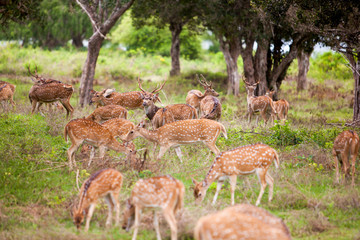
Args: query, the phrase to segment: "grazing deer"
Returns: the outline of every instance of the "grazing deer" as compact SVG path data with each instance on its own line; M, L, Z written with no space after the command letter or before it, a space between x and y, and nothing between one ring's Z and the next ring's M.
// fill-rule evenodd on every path
M200 109L202 114L201 118L204 118L218 121L221 117L221 110L222 112L221 105L219 99L213 96L207 96L201 100L200 105Z
M267 171L275 158L275 165L277 169L280 163L277 152L272 148L264 144L255 144L253 145L248 145L239 147L229 151L222 152L217 156L205 178L202 182L196 182L194 179L192 180L195 185L194 190L194 195L197 203L202 202L211 183L215 181L218 181L215 195L212 204L215 204L223 183L227 177L230 179L231 191L231 204L234 205L234 195L237 177L239 175L248 175L253 173L257 173L260 183L261 189L258 198L256 202L256 206L260 204L261 198L268 183L269 185L269 203L272 199L273 195L273 186L274 180Z
M90 103L96 103L98 107L99 106L103 106L112 104L115 105L119 105L124 107L130 110L132 109L143 108L143 96L144 92L147 94L152 96L155 100L156 101L161 101L157 94L154 94L157 92L161 90L164 85L166 81L164 81L164 82L160 88L161 89L156 89L151 92L147 92L143 90L141 91L137 91L122 93L117 93L116 94L115 89L106 89L100 92L97 92L93 90L91 90L92 96Z
M224 126L220 123L212 120L204 119L191 119L189 120L185 120L173 122L165 125L157 129L153 130L148 130L143 128L143 124L139 124L134 130L130 131L127 137L126 136L126 141L130 141L140 136L148 140L149 141L154 142L160 145L160 150L157 159L161 159L161 158L170 147L175 146L189 144L193 144L197 142L202 142L216 155L220 153L219 149L215 145L217 138L222 132L225 138L227 138L226 130ZM182 160L178 152L177 153L181 161Z
M135 128L135 124L125 119L119 118L114 118L109 120L108 120L103 123L102 122L102 126L107 128L112 134L115 137L117 137L124 142L129 132Z
M79 230L82 223L87 212L86 220L85 231L88 231L90 223L91 218L95 209L95 207L99 198L105 198L106 202L108 206L108 216L106 222L106 226L111 225L112 219L112 213L113 209L116 211L115 224L119 226L120 208L120 204L118 198L122 185L123 181L123 177L121 173L113 169L103 169L96 172L89 177L83 184L80 190L79 197L79 201L78 208L74 207L72 212L73 218L73 222Z
M101 160L104 156L107 148L120 152L126 152L130 150L127 147L117 141L114 136L112 132L107 128L95 122L89 120L83 119L74 119L69 122L65 127L64 134L66 142L68 135L72 143L71 147L67 151L69 162L69 166L71 170L74 164L76 167L75 158L75 153L76 151L82 143L85 143L93 146L99 148L100 156ZM90 158L88 166L90 165L94 156L95 150L93 148L90 154Z
M332 153L335 161L336 175L336 182L339 183L339 161L340 163L340 167L343 171L345 175L343 180L345 181L346 176L350 174L350 159L352 163L352 181L351 186L355 186L354 178L355 172L355 166L356 160L358 153L360 144L359 141L359 137L357 133L351 130L346 130L339 134L334 141Z
M196 109L187 104L177 104L169 105L164 108L158 108L155 104L158 98L158 92L161 90L165 83L161 86L153 91L154 94L150 94L144 90L141 86L139 78L138 80L139 87L143 93L143 104L146 115L152 123L154 129L158 128L168 123L169 123L181 120L190 119L196 119L197 117Z
M274 216L267 211L249 204L241 204L234 206L228 207L221 211L204 216L199 219L194 230L194 236L196 240L205 240L220 239L224 240L237 239L244 239L251 240L256 239L279 240L290 240L291 236L287 227L281 219Z
M9 101L14 108L15 106L15 102L13 101L13 97L15 90L16 86L7 82L1 81L0 82L0 102L2 103L3 109L4 107L4 103L8 101L8 103Z
M248 114L248 120L249 124L250 124L252 116L255 112L260 112L260 114L264 121L265 126L266 125L268 120L267 115L270 114L272 119L274 119L276 115L277 112L274 108L273 102L269 97L265 96L255 96L254 92L258 84L258 82L253 84L251 84L247 82L243 79L246 85L247 94ZM258 119L257 117L256 124L257 125L258 123Z
M285 99L281 99L277 101L273 101L275 111L277 112L277 119L282 120L286 120L287 118L289 108L289 104ZM276 92L274 91L267 91L266 94L266 96L271 97L269 98L273 99L273 94Z
M184 200L185 188L182 182L169 175L165 176L154 177L147 179L140 179L135 185L132 191L131 196L126 202L126 208L124 214L124 219L122 228L127 230L128 232L134 223L134 231L132 240L136 240L138 229L140 224L141 212L143 208L154 208L154 218L153 222L156 231L157 239L161 240L158 220L156 210L161 209L165 218L171 229L171 240L177 239L177 224L175 216L176 212L182 209Z
M86 119L91 120L96 122L101 123L107 120L115 118L122 118L126 119L127 117L127 111L124 107L117 105L107 105L95 109L94 112L89 115Z
M63 105L67 112L67 117L72 114L74 110L70 103L70 99L74 90L72 85L65 84L59 81L50 79L45 79L37 75L37 71L35 71L35 75L31 73L30 68L28 68L29 74L37 79L35 80L32 79L34 83L29 92L29 99L32 105L32 114L36 111L40 112L40 114L44 116L45 115L41 113L40 108L43 103L50 103L58 101Z
M186 103L197 109L199 111L200 111L200 103L203 98L210 95L211 96L219 97L218 96L220 95L212 88L212 84L210 81L210 84L208 83L202 74L201 73L202 80L199 79L198 75L196 75L197 79L199 82L204 88L205 92L203 94L201 91L197 90L190 90L187 95L186 98ZM199 113L197 114L200 115Z

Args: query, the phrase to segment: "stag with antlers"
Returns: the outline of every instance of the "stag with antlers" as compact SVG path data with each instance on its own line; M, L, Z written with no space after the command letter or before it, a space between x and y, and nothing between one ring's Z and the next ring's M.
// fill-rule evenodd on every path
M200 104L201 100L207 96L212 96L217 97L220 95L213 89L212 84L212 82L208 83L203 75L201 73L202 81L196 74L197 79L202 86L203 86L205 91L203 94L201 91L197 90L190 90L187 95L186 98L186 103L195 108L198 110L198 115L201 115L199 114L200 108Z
M160 127L168 123L181 120L192 119L196 119L197 117L196 109L189 105L185 104L177 104L169 105L164 108L160 108L155 105L158 98L158 92L162 89L165 84L166 80L164 82L160 87L152 91L152 94L150 94L142 88L140 80L138 78L138 84L143 93L143 104L146 116L152 121L153 127L155 129Z
M91 98L90 104L95 103L97 107L101 106L112 105L119 105L129 110L143 108L143 94L145 93L153 97L157 101L161 101L156 93L160 91L164 85L166 81L165 81L160 88L155 88L152 92L148 92L141 89L143 91L134 91L130 92L120 93L115 92L115 89L106 89L102 91L98 92L93 90L91 90L92 97Z
M70 99L73 93L74 89L72 85L66 84L56 80L50 79L46 79L42 77L37 74L37 69L35 70L35 74L32 74L29 67L28 68L29 74L36 79L35 80L31 78L35 84L31 88L29 92L29 99L32 105L32 114L36 111L40 112L41 115L43 115L40 108L43 103L50 103L58 101L63 105L67 112L67 117L72 114L74 110L70 103Z
M268 97L266 96L255 96L255 90L259 82L257 82L253 84L249 83L243 78L244 83L245 81L247 93L248 115L248 120L249 124L250 124L252 116L255 112L260 112L260 114L264 121L265 126L270 118L266 117L269 115L273 121L277 113L274 107L273 101ZM256 126L258 123L258 117L256 120Z

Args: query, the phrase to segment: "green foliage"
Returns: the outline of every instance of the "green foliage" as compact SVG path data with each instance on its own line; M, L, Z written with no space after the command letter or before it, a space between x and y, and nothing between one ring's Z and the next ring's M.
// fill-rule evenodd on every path
M149 55L147 54L166 56L170 56L171 40L171 33L166 25L164 28L158 28L153 25L145 25L139 28L135 28L132 23L130 16L126 14L119 25L114 30L111 34L111 43L119 45L126 48L128 56L140 55L142 54ZM197 36L190 33L188 29L185 28L181 33L180 37L181 47L180 54L186 59L190 59L190 60L198 58L201 50L200 42Z
M315 78L320 80L333 79L337 79L341 80L352 79L352 74L351 69L347 66L348 64L347 60L341 54L329 51L321 54L316 55L311 59L310 63L311 65L308 76L311 78Z

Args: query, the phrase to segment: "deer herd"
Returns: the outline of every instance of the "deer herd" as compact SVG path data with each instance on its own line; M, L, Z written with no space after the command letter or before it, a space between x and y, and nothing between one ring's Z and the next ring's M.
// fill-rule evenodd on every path
M290 233L283 221L258 206L261 200L267 185L269 185L268 201L273 199L274 180L268 171L273 161L277 169L280 165L279 157L275 149L261 143L243 146L230 150L221 152L215 144L220 134L227 138L227 130L220 122L222 107L218 94L202 74L200 79L197 75L197 79L205 91L189 90L184 104L172 104L161 108L155 105L161 101L159 95L167 80L150 92L143 89L140 79L138 78L139 91L119 93L112 89L97 91L91 90L91 103L96 104L96 109L87 117L72 120L66 124L64 131L65 140L70 139L71 145L67 152L70 170L77 168L75 157L76 150L84 143L92 146L88 163L89 167L94 158L95 148L99 149L99 159L104 158L107 149L125 153L130 160L136 153L135 145L131 141L139 137L160 146L156 159L161 160L168 149L173 147L181 162L184 161L180 146L203 142L216 156L207 174L201 182L191 179L194 185L193 192L196 204L201 204L211 184L216 181L217 185L212 204L215 204L225 179L230 179L231 202L232 206L220 211L200 218L194 229L194 239L266 239L291 239ZM137 237L142 210L148 208L153 209L153 222L157 239L161 239L157 213L159 209L171 229L171 240L177 239L177 226L176 213L184 207L185 184L169 175L138 180L133 187L130 198L126 200L122 228L128 232L133 225L133 240ZM120 225L120 207L119 196L124 179L123 175L115 169L100 169L89 177L83 184L80 190L78 204L72 210L73 221L78 230L86 217L85 232L89 229L91 220L96 204L100 198L104 198L108 206L107 226L112 225L112 211L115 210L115 224ZM73 86L51 79L45 79L37 74L37 69L33 73L28 69L34 83L29 92L29 98L32 108L31 112L41 112L40 108L43 103L53 103L59 101L67 112L67 117L72 116L74 109L69 102L74 90ZM254 113L259 112L266 126L268 119L286 121L290 104L284 99L273 101L274 91L269 91L263 96L254 96L258 83L250 83L244 80L247 96L248 121L250 125ZM351 172L352 178L351 185L354 187L355 163L359 149L359 137L353 130L343 131L335 140L332 154L335 160L336 174L336 182L342 175L342 182ZM235 192L237 176L254 174L258 176L260 184L260 192L255 205L243 204L235 205ZM13 98L16 87L12 84L0 81L0 99L4 105L7 100L15 108ZM146 118L136 125L128 119L128 110L143 108ZM339 173L339 167L343 174Z

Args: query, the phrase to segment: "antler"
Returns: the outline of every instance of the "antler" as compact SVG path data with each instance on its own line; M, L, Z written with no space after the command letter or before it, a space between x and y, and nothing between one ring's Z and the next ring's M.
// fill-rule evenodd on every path
M30 75L31 76L35 78L36 79L40 78L39 77L37 73L37 65L35 65L35 75L31 73L30 67L28 64L28 71ZM37 82L35 80L31 78L32 81Z
M242 75L242 80L243 80L245 84L249 86L250 85L258 85L259 84L259 80L253 84L250 83L245 80L246 79L244 75Z
M140 89L144 92L147 92L141 87L141 83L139 77L138 78L138 84Z
M203 82L207 85L205 86L210 87L212 86L212 82L211 81L209 85L205 77L201 74L199 75L203 78Z
M206 81L206 80L201 73L201 77L205 80L200 80L199 76L198 75L197 73L196 76L196 77L199 83L204 87L209 87L209 86Z
M166 78L165 80L160 87L161 88L157 88L152 91L152 93L156 93L160 91L163 87L165 84L167 80Z

